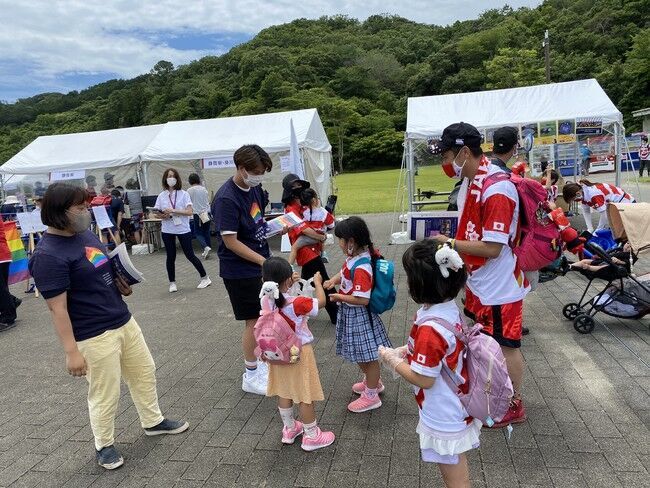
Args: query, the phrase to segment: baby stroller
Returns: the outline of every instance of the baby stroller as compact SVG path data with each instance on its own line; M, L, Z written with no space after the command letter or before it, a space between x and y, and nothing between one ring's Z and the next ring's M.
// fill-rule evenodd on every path
M627 319L638 319L650 313L650 274L639 277L632 274L632 262L622 264L614 260L614 256L621 257L622 248L618 247L605 252L597 243L589 242L584 247L605 266L597 271L582 269L578 271L589 280L587 286L578 303L573 302L565 305L562 312L566 319L573 320L574 329L581 334L591 333L595 326L594 316L601 312L611 316ZM630 257L634 256L634 251L639 252L650 248L650 209L647 204L609 204L608 211L613 233L618 240L628 240L631 246ZM604 289L591 298L585 299L594 279L607 281ZM625 227L632 230L626 234Z

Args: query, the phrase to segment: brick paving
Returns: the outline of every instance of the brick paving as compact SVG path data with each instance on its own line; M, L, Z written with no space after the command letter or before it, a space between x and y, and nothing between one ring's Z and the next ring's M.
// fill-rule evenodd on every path
M0 486L20 487L158 487L281 486L324 487L443 486L436 467L420 462L416 434L417 410L407 384L387 377L382 409L364 414L348 414L346 406L353 396L349 387L358 377L358 370L334 355L334 329L325 319L325 313L311 323L326 401L317 405L320 424L338 435L335 445L314 453L303 453L298 445L282 446L280 440L281 423L273 400L241 392L240 324L234 322L224 288L218 277L218 261L215 256L207 265L215 283L206 290L196 290L197 276L182 256L177 260L179 293L168 294L162 252L133 259L149 281L137 287L127 302L143 330L157 365L158 391L163 412L170 417L187 419L192 425L188 434L153 438L144 436L132 403L125 387L116 420L116 441L125 458L125 466L111 473L96 466L85 401L86 382L69 376L43 300L25 295L18 327L0 334ZM527 364L524 394L530 421L517 427L509 440L503 431L482 431L481 448L470 453L471 477L475 487L553 486L558 487L650 487L650 372L639 358L650 364L649 320L624 321L601 315L611 333L599 324L591 335L579 335L561 315L562 304L578 298L585 281L577 274L570 275L543 285L526 299L525 320L531 332L522 345ZM397 306L383 317L394 345L404 343L416 305L407 299L404 273L400 272ZM375 215L366 217L386 257L399 260L405 246L387 246L391 216ZM343 256L331 246L332 263L327 267L334 273ZM642 258L639 268L650 270L650 259ZM23 298L22 285L13 291Z

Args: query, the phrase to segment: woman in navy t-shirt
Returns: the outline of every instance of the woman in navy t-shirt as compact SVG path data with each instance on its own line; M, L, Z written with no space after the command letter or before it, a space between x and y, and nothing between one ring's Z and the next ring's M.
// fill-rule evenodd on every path
M107 469L115 469L123 464L123 459L114 446L114 420L120 396L120 379L125 379L146 435L176 434L188 430L188 422L165 419L160 411L156 389L155 364L139 327L122 298L132 293L130 286L114 271L103 243L88 229L91 219L86 203L86 190L64 183L56 183L48 187L42 202L41 219L48 227L28 265L37 288L46 300L56 332L65 352L67 371L75 377L85 376L89 384L88 403L91 426L94 436L98 464Z
M262 284L262 264L270 255L269 247L266 239L266 225L263 213L268 202L268 196L261 186L265 173L272 170L272 161L268 154L258 145L247 145L239 148L233 155L237 173L218 189L212 205L212 212L219 239L218 255L220 260L220 273L228 293L236 320L244 320L245 324L242 341L245 366L242 382L242 389L247 392L262 395L266 394L268 370L264 363L258 363L254 351L256 345L253 333L253 329L260 313L260 303L259 294Z

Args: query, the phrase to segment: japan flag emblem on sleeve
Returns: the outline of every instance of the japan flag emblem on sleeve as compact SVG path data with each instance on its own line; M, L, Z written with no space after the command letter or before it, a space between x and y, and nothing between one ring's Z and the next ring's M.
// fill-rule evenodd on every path
M501 222L494 222L493 226L493 230L503 232L505 229L505 224Z
M419 353L417 355L416 362L421 364L425 364L426 362L426 355Z

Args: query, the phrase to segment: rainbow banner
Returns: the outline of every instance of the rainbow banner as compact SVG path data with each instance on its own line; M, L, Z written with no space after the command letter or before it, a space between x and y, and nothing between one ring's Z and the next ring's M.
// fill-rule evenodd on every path
M9 276L8 281L9 285L15 284L30 279L28 267L28 257L15 221L4 222L5 235L7 243L12 255L12 261L9 270Z

